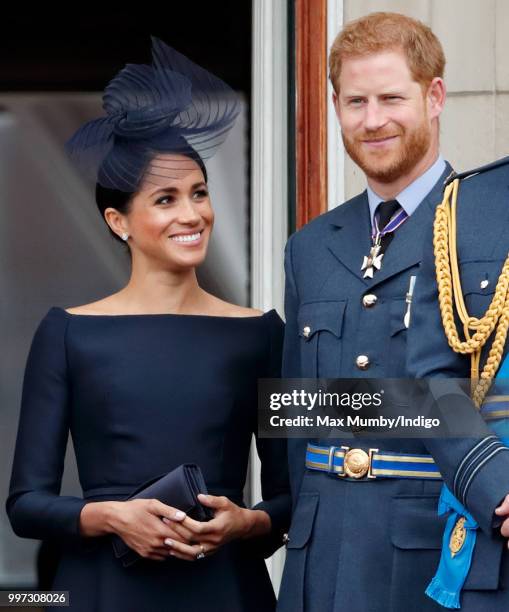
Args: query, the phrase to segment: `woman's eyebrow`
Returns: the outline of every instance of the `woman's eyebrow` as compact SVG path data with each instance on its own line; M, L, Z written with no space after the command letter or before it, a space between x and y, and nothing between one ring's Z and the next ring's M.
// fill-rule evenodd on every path
M179 188L178 188L174 186L168 186L166 187L161 187L157 189L150 194L151 196L156 195L163 192L166 193L174 193L179 191ZM200 181L191 185L191 189L195 189L199 187L205 187L206 183L204 181Z

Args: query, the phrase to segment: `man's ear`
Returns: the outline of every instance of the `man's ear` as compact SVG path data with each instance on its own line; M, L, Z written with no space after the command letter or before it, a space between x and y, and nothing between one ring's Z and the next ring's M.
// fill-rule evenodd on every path
M339 122L340 120L340 114L339 101L339 97L335 91L333 91L332 96L332 100L336 115L338 119Z
M444 81L439 77L435 77L428 86L426 98L428 109L428 115L430 119L434 119L440 115L444 107L446 98L446 89Z

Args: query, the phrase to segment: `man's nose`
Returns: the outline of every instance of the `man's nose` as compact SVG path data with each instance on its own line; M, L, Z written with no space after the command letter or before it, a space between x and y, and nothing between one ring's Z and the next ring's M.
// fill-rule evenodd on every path
M368 101L365 107L364 128L368 131L375 131L379 129L385 125L386 121L386 117L382 107L378 103L376 100L368 100Z

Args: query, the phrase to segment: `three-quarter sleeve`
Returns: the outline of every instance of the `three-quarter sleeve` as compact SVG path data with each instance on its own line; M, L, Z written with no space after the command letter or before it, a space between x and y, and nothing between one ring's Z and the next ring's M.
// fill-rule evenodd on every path
M7 513L14 531L18 536L38 539L79 537L79 515L86 502L81 498L59 495L69 432L69 403L70 385L67 367L66 336L69 319L64 311L52 309L41 322L34 337L27 362L24 379L21 410L9 494L6 504Z
M286 439L261 438L256 434L257 451L261 462L261 485L263 501L254 506L253 510L264 510L271 518L271 534L258 539L258 547L264 557L268 557L276 551L283 543L283 535L289 528L291 512L291 500L288 475L287 443ZM266 378L279 378L281 374L281 366L284 326L283 322L277 314L273 312L266 316L269 332L267 370Z

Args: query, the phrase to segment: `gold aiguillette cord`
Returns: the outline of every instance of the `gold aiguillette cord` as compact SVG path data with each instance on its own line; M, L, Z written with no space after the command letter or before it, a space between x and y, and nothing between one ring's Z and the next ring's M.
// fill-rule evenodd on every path
M475 405L479 408L500 365L509 326L509 254L506 259L497 283L494 296L483 317L477 318L469 315L465 305L461 284L457 252L456 227L457 200L460 180L456 179L446 187L442 203L437 207L434 224L434 250L439 302L442 321L448 343L455 352L471 355L471 394ZM480 352L494 331L495 336L483 369L479 376ZM464 340L460 339L454 316L453 299L457 315L463 326Z

